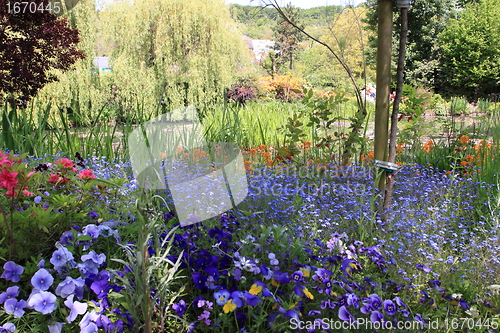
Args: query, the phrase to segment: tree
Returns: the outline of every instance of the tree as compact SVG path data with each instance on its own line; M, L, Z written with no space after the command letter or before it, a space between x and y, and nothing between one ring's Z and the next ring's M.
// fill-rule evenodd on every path
M114 46L111 55L115 84L124 98L138 98L129 104L135 105L138 100L143 105L153 106L160 101L162 105L171 110L193 103L200 108L209 107L223 98L225 89L231 86L235 75L239 72L250 55L230 16L228 8L222 0L198 0L194 1L172 0L144 0L131 2L117 2L109 5L101 15L107 43Z
M11 104L25 105L43 86L50 82L57 81L57 76L50 71L54 69L66 71L79 59L84 57L84 53L76 48L79 41L78 30L71 27L66 19L60 18L47 11L26 12L17 14L9 13L8 0L0 0L0 104L7 97ZM46 9L50 0L33 0L38 6L43 5Z
M286 20L282 18L277 21L277 24L274 28L275 45L274 48L278 53L279 58L278 63L280 65L287 64L290 71L293 70L293 62L299 51L300 44L306 37L298 30L293 26L295 25L303 29L304 27L299 20L299 10L296 8L289 4L283 10L293 24Z
M354 76L364 84L364 79L374 79L375 75L373 71L367 70L366 63L366 50L369 46L369 37L372 33L364 31L365 25L364 18L366 17L367 9L363 7L356 8L348 6L336 16L329 28L329 34L323 36L323 40L329 44L345 62L351 69ZM342 72L341 66L337 64L337 72Z
M408 28L407 51L404 66L406 70L405 82L410 84L416 82L428 88L434 88L438 85L441 78L439 73L441 52L439 46L436 42L446 26L449 18L454 15L454 0L419 0L413 2L408 11ZM366 20L368 24L367 28L373 32L377 32L378 8L377 1L373 0L369 0L367 4L369 9ZM393 35L393 60L397 59L396 51L400 34L400 24L399 9L393 6L393 20L394 24ZM376 45L376 34L370 40L372 47ZM376 48L373 47L370 49L373 53Z
M470 3L466 5L465 9L459 12L458 19L451 19L447 27L441 35L440 41L442 45L443 55L442 61L445 80L442 89L449 88L452 93L466 96L471 100L476 100L480 97L486 97L490 94L499 92L500 83L500 4L493 0L483 0L477 3Z

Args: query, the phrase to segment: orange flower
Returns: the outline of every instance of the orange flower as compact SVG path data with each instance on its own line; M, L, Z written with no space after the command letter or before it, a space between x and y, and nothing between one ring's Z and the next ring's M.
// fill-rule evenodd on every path
M257 152L257 149L250 149L250 154L253 156L255 156Z
M404 143L399 143L396 148L396 152L400 153L403 152L405 145Z
M422 146L422 149L427 152L425 153L428 154L434 147L434 145L432 140L429 140L427 143Z
M264 151L265 151L267 147L265 146L267 145L260 145L260 147L259 148Z
M466 155L465 159L470 162L474 162L475 159L474 156L473 156L469 154L470 155Z
M464 145L468 144L469 142L469 137L466 135L462 135L460 139L459 140L460 143Z
M180 146L176 148L176 151L178 154L182 153L183 149L184 148Z
M262 157L268 159L269 159L271 155L270 154L269 152L264 152L266 153L262 153Z
M470 162L465 161L461 161L460 164L462 167L466 167Z
M312 142L307 141L303 143L303 145L305 149L310 148L312 144L310 143Z

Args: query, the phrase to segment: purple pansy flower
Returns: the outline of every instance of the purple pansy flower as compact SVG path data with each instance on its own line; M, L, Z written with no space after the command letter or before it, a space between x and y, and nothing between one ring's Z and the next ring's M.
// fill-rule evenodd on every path
M181 317L185 312L187 306L184 300L180 300L178 304L174 304L172 305L172 309L176 311L177 316Z
M353 321L355 320L351 313L347 310L345 306L341 306L339 309L338 314L339 318L345 321Z
M383 303L384 309L387 314L391 316L396 314L397 309L396 306L392 300L385 300Z
M384 316L381 312L377 311L373 311L370 316L370 320L373 322L383 322L384 320Z

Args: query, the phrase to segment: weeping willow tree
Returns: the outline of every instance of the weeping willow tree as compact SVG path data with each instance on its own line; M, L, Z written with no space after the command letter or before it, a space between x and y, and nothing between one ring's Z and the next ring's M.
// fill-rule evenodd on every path
M103 37L108 45L112 45L111 60L117 93L129 99L125 103L138 103L147 107L160 105L171 110L193 103L202 109L206 109L223 98L224 89L231 84L234 76L241 68L243 63L251 63L246 58L248 54L242 39L230 17L228 8L222 0L196 0L192 1L172 0L144 0L114 3L108 6L101 14L101 22L103 26Z
M78 28L80 41L77 47L84 52L85 58L78 61L75 65L73 70L62 73L56 73L59 79L57 82L51 83L46 86L39 92L35 101L42 109L48 102L52 105L51 112L56 115L58 114L59 110L69 113L69 117L81 124L88 124L98 111L105 103L102 86L99 76L95 74L93 66L93 58L96 54L95 46L98 26L97 17L97 12L95 6L95 0L80 0L76 6L72 5L71 10L64 15L72 25ZM59 119L58 115L54 119Z

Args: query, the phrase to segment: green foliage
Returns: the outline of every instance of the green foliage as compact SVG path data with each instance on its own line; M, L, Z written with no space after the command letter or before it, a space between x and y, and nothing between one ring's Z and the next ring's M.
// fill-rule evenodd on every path
M486 97L497 92L500 85L500 69L498 65L500 61L500 4L492 0L484 0L476 4L470 4L458 13L458 18L450 20L439 41L442 45L443 55L443 71L446 77L443 83L448 86L452 93L464 95L470 100L475 100L479 97Z
M168 258L171 251L173 239L172 235L176 232L178 227L171 228L167 231L163 224L164 220L159 205L155 201L164 199L157 197L152 199L144 192L136 203L138 213L137 230L137 240L134 244L120 245L125 253L125 259L111 259L131 271L132 276L119 277L126 290L121 301L122 305L126 308L136 321L134 325L134 332L158 332L163 332L169 327L165 327L168 311L178 295L182 292L183 288L174 290L173 285L174 280L180 278L178 271L182 257L182 250L175 263ZM165 232L163 239L157 236ZM150 290L154 285L155 291ZM150 255L149 249L153 250Z

